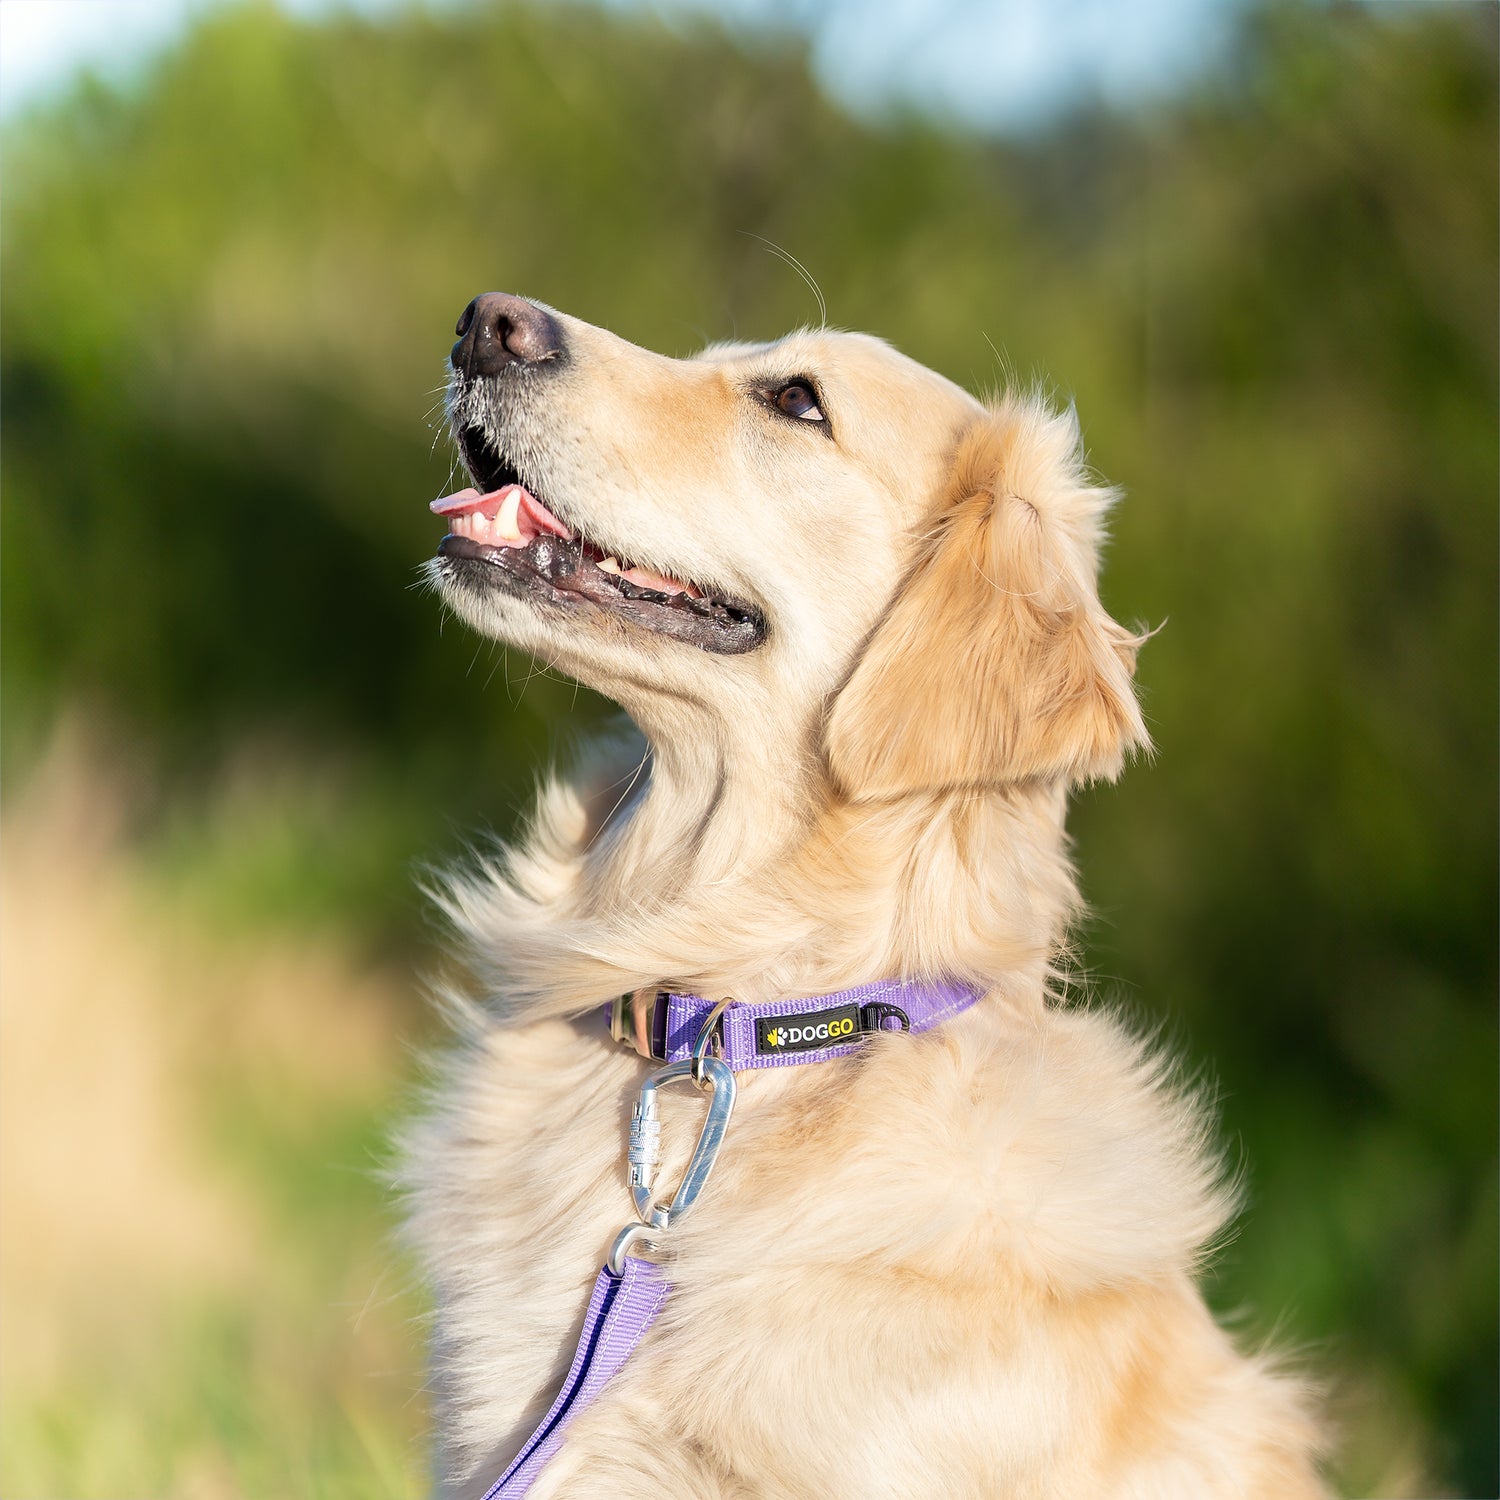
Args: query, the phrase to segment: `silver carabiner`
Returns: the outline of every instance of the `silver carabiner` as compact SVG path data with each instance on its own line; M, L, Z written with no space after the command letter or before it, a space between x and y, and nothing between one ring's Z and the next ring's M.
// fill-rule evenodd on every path
M629 1154L629 1184L641 1224L660 1230L669 1227L691 1210L706 1182L719 1152L735 1102L736 1082L732 1069L718 1057L706 1056L667 1065L650 1075L643 1085L631 1117ZM654 1179L660 1160L660 1120L656 1093L664 1085L683 1080L693 1082L696 1071L700 1071L709 1094L708 1110L696 1147L679 1186L665 1205L655 1202Z

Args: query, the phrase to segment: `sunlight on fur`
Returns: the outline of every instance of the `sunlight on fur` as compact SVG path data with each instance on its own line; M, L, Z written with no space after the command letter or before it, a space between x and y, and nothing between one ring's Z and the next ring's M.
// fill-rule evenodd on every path
M1148 747L1131 679L1142 636L1110 620L1097 594L1098 553L1112 494L1085 470L1077 420L1026 394L985 405L874 339L821 331L669 361L556 313L565 364L454 382L455 425L516 463L530 493L585 539L763 612L758 649L725 656L652 632L649 601L628 618L527 583L492 586L483 564L434 566L446 604L477 629L524 646L617 699L633 721L573 771L546 780L524 836L479 858L437 892L471 973L441 996L462 1032L406 1142L410 1232L438 1294L434 1356L449 1495L481 1495L547 1407L570 1359L588 1286L627 1208L620 1157L643 1060L612 1045L595 1012L610 996L645 985L747 1002L819 994L890 975L971 980L988 998L928 1035L879 1035L839 1062L744 1075L734 1126L703 1204L667 1241L671 1295L661 1320L542 1472L533 1495L1239 1497L1289 1500L1323 1493L1314 1462L1324 1442L1304 1385L1267 1355L1241 1353L1211 1319L1193 1279L1235 1211L1206 1110L1165 1059L1110 1012L1059 1003L1059 968L1079 902L1064 824L1068 792ZM764 407L789 381L816 400L817 431ZM697 1120L678 1109L665 1128L669 1159L684 1160Z

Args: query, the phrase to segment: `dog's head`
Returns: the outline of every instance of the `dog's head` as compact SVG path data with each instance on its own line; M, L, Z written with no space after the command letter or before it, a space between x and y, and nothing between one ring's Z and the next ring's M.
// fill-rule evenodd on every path
M433 504L450 523L432 573L453 608L480 631L521 646L616 699L652 732L781 743L820 763L849 799L1016 781L1111 775L1145 734L1130 682L1137 640L1107 617L1096 593L1097 548L1110 495L1083 475L1076 424L1030 400L985 407L952 383L866 335L802 331L770 344L717 346L688 361L662 357L524 299L488 293L460 318L449 406L452 429L475 487Z

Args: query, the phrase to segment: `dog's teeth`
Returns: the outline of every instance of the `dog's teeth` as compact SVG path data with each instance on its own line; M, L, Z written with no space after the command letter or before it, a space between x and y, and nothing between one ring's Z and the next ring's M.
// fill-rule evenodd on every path
M616 558L610 556L597 561L595 566L601 571L618 575L622 570Z
M512 487L507 495L493 524L493 528L500 539L509 541L522 539L518 519L521 501L521 493L519 487Z

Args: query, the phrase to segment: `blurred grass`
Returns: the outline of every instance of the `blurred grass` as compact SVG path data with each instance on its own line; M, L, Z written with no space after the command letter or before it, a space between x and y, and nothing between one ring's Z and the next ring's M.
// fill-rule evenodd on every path
M379 1172L410 1064L400 1039L411 1011L407 979L368 966L328 923L220 922L200 887L125 839L126 798L94 744L85 751L64 741L9 799L3 830L3 1128L0 1132L0 1371L0 1489L9 1496L410 1496L423 1491L420 1300L390 1242L391 1209ZM259 804L271 819L293 814L267 789ZM238 843L237 813L220 828ZM229 854L215 846L207 870Z
M373 1164L412 1070L397 1038L425 1033L407 976L432 953L412 875L482 827L509 828L540 761L599 718L595 699L449 627L411 583L435 539L425 505L451 472L432 407L454 316L483 287L524 291L670 353L722 336L771 336L816 315L809 291L755 236L786 246L823 282L834 323L871 329L974 388L1041 375L1077 401L1095 462L1127 491L1103 585L1116 615L1160 624L1139 669L1158 759L1081 798L1073 819L1093 920L1087 963L1220 1080L1228 1138L1246 1163L1251 1207L1209 1290L1335 1373L1346 1492L1497 1494L1496 748L1500 206L1495 7L1247 6L1231 63L1173 100L1129 116L1087 110L1025 143L970 137L912 116L858 123L820 95L792 32L738 43L716 27L561 4L299 19L257 2L209 13L152 73L120 91L90 81L4 130L0 635L6 866L4 1207L0 1220L0 1489L12 1495L339 1493L418 1485L419 1357Z

